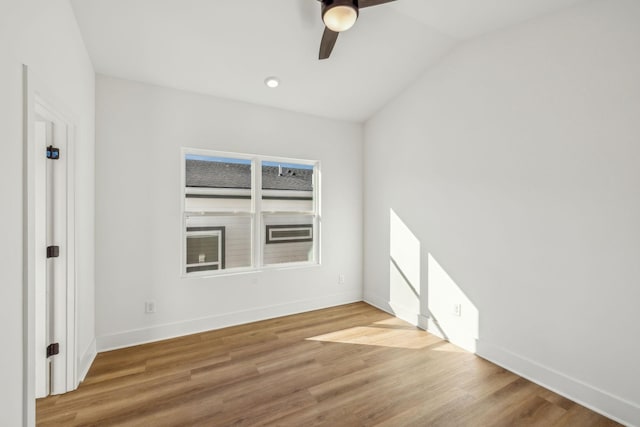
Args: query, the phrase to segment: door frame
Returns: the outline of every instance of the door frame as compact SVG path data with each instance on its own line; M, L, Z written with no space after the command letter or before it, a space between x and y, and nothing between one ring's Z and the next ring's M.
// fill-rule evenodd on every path
M38 156L45 156L44 152L36 152L35 141L35 115L43 116L66 127L66 152L62 153L66 158L66 175L67 181L66 204L66 252L66 294L63 307L56 306L55 309L62 313L65 320L66 342L65 348L61 348L60 361L65 367L65 387L68 392L78 387L77 362L77 353L76 260L75 217L75 168L74 153L75 129L73 117L55 99L41 82L27 66L23 65L23 213L23 282L24 296L23 319L24 328L23 405L23 420L27 426L35 425L35 383L36 317L35 302L36 268L39 261L38 252L46 249L40 246L36 219L43 215L35 209L46 209L45 204L36 202L36 168L44 163L37 162Z

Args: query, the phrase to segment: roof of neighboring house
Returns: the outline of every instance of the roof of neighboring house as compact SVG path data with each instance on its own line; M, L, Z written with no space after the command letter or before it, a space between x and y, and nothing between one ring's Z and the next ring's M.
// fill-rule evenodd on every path
M251 189L251 165L200 160L186 159L186 187L227 188ZM282 168L283 176L279 176L279 168L275 166L262 166L262 188L269 190L284 190L313 191L312 181L313 169Z

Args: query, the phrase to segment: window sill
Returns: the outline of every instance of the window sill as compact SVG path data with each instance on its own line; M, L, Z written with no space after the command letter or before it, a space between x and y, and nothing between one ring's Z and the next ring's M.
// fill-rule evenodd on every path
M275 271L295 270L309 268L316 268L321 266L321 263L303 262L305 263L291 263L276 265L265 266L258 268L241 268L230 270L220 270L216 272L196 272L188 274L182 273L180 279L208 279L233 276L254 274Z

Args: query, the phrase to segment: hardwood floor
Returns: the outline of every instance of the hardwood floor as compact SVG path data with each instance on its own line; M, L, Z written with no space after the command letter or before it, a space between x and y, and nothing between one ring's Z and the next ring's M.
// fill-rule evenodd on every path
M364 303L347 305L177 338L99 354L86 379L75 392L39 400L37 404L37 425L42 426L248 426L259 425L292 426L322 425L333 426L613 426L618 424L470 353L456 347Z

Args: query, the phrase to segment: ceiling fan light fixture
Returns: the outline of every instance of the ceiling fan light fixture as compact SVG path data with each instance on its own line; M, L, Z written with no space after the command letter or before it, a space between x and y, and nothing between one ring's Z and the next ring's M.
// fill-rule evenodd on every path
M350 4L334 4L324 10L322 18L326 27L335 32L341 32L350 29L355 23L358 17L358 11L356 7Z
M393 2L396 0L318 0L321 5L321 16L325 27L323 32L318 55L318 60L324 60L329 58L340 33L347 30L352 27L358 18L360 8L367 8Z

